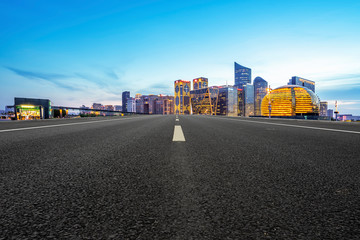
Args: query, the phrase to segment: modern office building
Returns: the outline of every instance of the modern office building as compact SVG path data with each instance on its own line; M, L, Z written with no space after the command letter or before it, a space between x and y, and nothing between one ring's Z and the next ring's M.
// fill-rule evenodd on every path
M288 85L296 85L306 87L314 92L315 92L315 82L307 79L302 78L297 76L293 76L289 81Z
M130 91L124 91L122 94L122 106L123 112L127 112L127 102L129 97L130 99Z
M181 115L186 114L190 114L191 112L190 99L190 81L181 80L177 80L174 82L175 98L175 114L179 114Z
M254 86L254 115L257 116L261 116L261 105L262 99L266 96L267 92L268 84L264 79L260 77L256 77L254 80L253 84Z
M250 116L254 116L254 86L250 84L246 84L243 86L244 98L244 116L248 117Z
M235 86L231 86L228 85L224 86L219 86L219 91L217 104L216 115L237 116L238 114L238 88Z
M300 116L319 116L320 108L320 100L313 91L308 88L296 85L286 85L281 87L280 87L273 90L268 94L264 97L261 106L261 112L262 116L285 116L289 117ZM268 113L270 108L270 114Z
M157 100L157 104L156 113L159 114L167 115L174 114L174 96L164 95L159 95L159 99Z
M191 99L192 113L195 114L212 115L216 115L217 107L219 92L219 87L207 87L205 88L195 89L191 91L190 92Z
M237 89L238 95L238 114L236 115L240 116L244 116L245 112L245 106L244 93L244 89L239 88Z
M251 84L251 69L238 64L239 63L234 62L234 69L235 75L234 73L235 79L235 86L242 89L243 87L243 85L250 84Z
M127 112L131 113L135 113L136 111L136 102L135 98L129 97L127 100Z
M325 117L327 116L328 104L329 103L325 101L321 101L320 104L320 116Z
M208 78L201 77L193 79L193 90L195 90L208 87Z
M14 105L15 119L18 120L22 120L43 119L47 119L52 117L52 112L51 101L48 99L43 99L23 98L19 98L15 97L14 100Z
M334 113L333 109L328 109L327 112L327 116L331 118L335 117L334 116Z

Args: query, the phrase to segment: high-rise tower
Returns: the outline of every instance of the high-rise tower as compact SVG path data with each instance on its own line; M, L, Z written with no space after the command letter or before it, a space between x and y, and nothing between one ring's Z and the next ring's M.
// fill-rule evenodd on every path
M235 86L237 86L239 88L243 88L243 86L247 84L251 84L251 69L238 64L239 63L234 62L235 80Z
M128 104L128 102L127 104L129 97L130 99L130 91L124 91L122 94L122 108L123 112L127 112L128 106L127 108Z
M256 116L260 116L261 114L261 105L262 99L266 96L267 92L268 83L264 79L260 77L256 77L253 84L254 86L254 108L254 115Z
M181 115L185 114L189 114L191 113L190 100L190 81L181 80L177 80L174 82L175 98L175 114L181 114Z

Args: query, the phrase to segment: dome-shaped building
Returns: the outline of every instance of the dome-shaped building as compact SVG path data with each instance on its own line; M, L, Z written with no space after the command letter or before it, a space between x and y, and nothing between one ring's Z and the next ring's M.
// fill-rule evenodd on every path
M289 116L312 115L319 115L320 107L320 101L316 94L308 88L296 85L287 85L280 87L273 90L263 98L261 105L261 116L269 116L269 102L271 102L271 116Z

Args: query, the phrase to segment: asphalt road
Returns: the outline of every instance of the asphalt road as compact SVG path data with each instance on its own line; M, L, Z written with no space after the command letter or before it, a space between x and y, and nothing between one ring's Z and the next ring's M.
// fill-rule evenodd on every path
M0 239L360 239L360 124L331 122L196 116L179 116L179 121L173 116L131 116L123 117L36 121L0 122ZM173 142L174 125L180 125L186 141Z

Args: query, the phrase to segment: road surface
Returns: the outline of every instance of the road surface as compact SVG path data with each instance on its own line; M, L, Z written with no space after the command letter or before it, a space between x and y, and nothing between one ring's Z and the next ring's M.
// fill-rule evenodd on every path
M239 118L206 116L155 116L141 116L32 121L0 122L0 239L325 239L360 239L360 123Z

